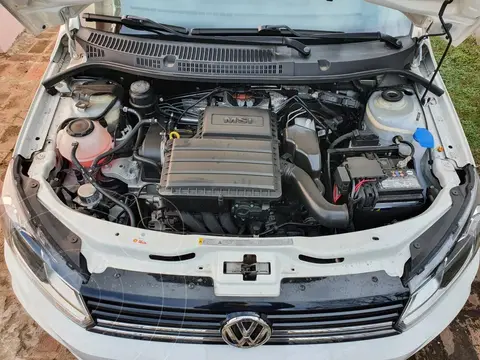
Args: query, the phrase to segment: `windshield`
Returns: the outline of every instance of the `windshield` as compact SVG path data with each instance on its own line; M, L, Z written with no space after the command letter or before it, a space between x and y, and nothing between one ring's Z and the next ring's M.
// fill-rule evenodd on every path
M217 0L121 0L121 15L134 15L149 18L155 21L191 28L256 28L260 25L287 25L294 29L338 31L349 32L362 32L379 31L395 36L402 36L410 34L411 22L401 12L377 5L367 3L362 0L337 0L333 1L319 0Z

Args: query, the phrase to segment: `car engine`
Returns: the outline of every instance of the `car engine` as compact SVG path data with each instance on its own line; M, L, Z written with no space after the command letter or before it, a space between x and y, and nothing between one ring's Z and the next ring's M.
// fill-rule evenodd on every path
M69 93L74 111L83 115L66 119L59 127L57 138L59 161L50 181L60 199L70 207L85 214L122 224L166 232L246 236L317 236L334 232L347 232L380 226L415 216L428 207L428 172L424 169L433 137L425 126L418 99L412 87L401 82L385 87L372 83L368 85L336 84L321 87L305 86L261 86L202 88L189 92L163 93L155 82L144 79L130 82L127 96L118 82L101 79L92 80L72 79Z

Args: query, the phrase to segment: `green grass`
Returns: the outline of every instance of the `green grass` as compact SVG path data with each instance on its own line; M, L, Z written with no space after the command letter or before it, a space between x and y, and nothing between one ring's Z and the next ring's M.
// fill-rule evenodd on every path
M480 56L480 46L476 42L474 38L470 37L458 47L450 49L440 71L449 93L452 99L462 124L477 163L480 164ZM433 38L432 43L437 60L439 59L447 43L437 38Z

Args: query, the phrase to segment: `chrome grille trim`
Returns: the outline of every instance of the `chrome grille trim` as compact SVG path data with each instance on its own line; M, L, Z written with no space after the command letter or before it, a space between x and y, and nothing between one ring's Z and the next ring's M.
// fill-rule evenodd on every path
M272 339L266 344L274 344L277 340L282 343L297 344L317 344L322 343L341 342L370 339L373 338L391 336L399 333L393 329L388 330L384 330L372 332L365 333L361 333L345 335L327 335L323 336L301 337L292 337L279 339Z
M152 331L156 333L181 333L204 334L209 334L218 335L218 331L210 329L186 328L178 328L159 326L155 326L139 324L133 324L107 320L99 319L96 323L102 327L118 327L127 328L140 331L143 330Z
M162 341L178 342L199 343L205 343L209 342L214 343L224 343L222 337L215 337L189 336L185 336L174 334L145 333L144 332L124 330L116 329L106 328L99 326L97 326L92 329L92 331L108 335L118 336L153 341L153 340Z
M356 332L350 333L346 330L336 329L338 333L334 334L326 332L312 332L309 334L303 334L303 336L295 336L291 333L290 336L277 335L273 330L273 334L267 345L290 344L313 344L350 341L361 340L396 335L398 332L392 328L381 328L375 329L373 328L365 332ZM142 340L196 343L225 344L219 332L215 335L207 336L196 333L191 335L187 333L187 329L176 329L177 333L172 329L172 333L150 332L144 332L134 329L122 329L100 326L95 326L91 331L107 335L134 338Z
M205 344L225 344L221 335L221 324L232 311L217 310L213 311L203 308L188 307L183 308L171 307L160 304L144 303L120 300L92 298L86 297L86 304L96 324L89 331L106 335L152 341L175 342ZM302 309L294 309L266 310L263 314L272 325L272 336L266 345L309 344L355 341L378 338L395 335L399 333L394 326L404 308L405 300L401 299L374 304L362 304L357 306Z
M320 335L327 334L331 335L340 334L352 334L358 332L376 331L385 330L391 330L393 327L393 322L386 322L384 323L375 324L371 324L356 326L350 326L333 328L309 329L287 330L275 330L274 326L273 331L272 338L279 337L279 338L284 337L299 335Z
M107 335L135 338L143 340L176 342L224 344L221 336L220 331L210 329L180 328L135 324L99 319L96 326L91 329L91 331ZM271 340L266 344L309 344L333 342L350 341L379 337L389 336L397 334L392 322L385 322L385 323L361 325L362 326L350 326L334 328L312 329L284 330L273 330Z

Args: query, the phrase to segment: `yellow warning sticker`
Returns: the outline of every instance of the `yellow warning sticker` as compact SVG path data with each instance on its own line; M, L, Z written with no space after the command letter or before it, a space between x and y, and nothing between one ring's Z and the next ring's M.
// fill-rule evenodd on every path
M202 245L204 241L204 239L203 238L199 238L198 241L198 245Z

